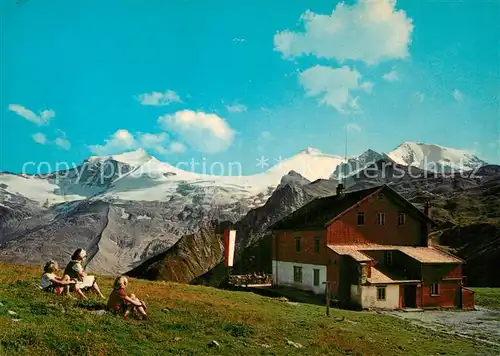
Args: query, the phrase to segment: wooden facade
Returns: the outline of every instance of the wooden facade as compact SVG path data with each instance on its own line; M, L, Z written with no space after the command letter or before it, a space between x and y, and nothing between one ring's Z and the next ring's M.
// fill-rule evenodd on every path
M273 226L273 283L311 290L317 293L324 291L324 285L329 284L331 297L348 304L358 304L362 307L401 308L430 308L451 307L469 309L474 307L473 292L462 288L462 260L428 244L428 234L433 223L429 216L420 211L387 186L346 194L339 192L334 196L313 201ZM308 275L303 279L298 274L303 273L314 273L314 278ZM318 279L321 272L322 286L318 285Z
M413 215L408 213L404 207L391 200L384 197L382 193L368 197L343 213L332 222L327 228L327 244L334 245L365 244L403 245L426 246L427 244L426 231L427 225ZM385 224L382 225L378 224L378 213L384 214ZM358 214L363 214L364 218L364 225L357 225ZM401 225L398 224L398 214L404 214L405 223Z

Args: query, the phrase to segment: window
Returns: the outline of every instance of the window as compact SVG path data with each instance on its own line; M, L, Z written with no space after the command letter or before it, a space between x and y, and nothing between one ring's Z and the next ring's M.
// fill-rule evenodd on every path
M438 296L439 294L439 284L435 283L433 284L431 284L430 288L430 292L431 296Z
M357 224L360 225L364 225L365 220L364 213L360 212L357 215Z
M317 237L315 238L314 239L314 250L316 253L320 253L320 239L321 238Z
M385 225L385 214L383 213L378 213L378 224L381 225Z
M393 252L391 251L386 251L385 257L386 261L386 265L389 266L391 266L393 261Z
M377 300L385 300L386 298L386 288L385 286L383 287L377 287Z
M403 213L398 213L398 225L401 226L405 224L405 214Z
M294 282L297 282L301 283L302 281L302 267L296 266L294 266Z
M300 252L301 250L301 239L300 237L296 237L295 240L295 248L296 252Z
M318 269L313 269L313 282L314 286L319 286L320 272L320 270Z
M384 194L382 193L378 195L378 199L380 200L383 200L384 198Z

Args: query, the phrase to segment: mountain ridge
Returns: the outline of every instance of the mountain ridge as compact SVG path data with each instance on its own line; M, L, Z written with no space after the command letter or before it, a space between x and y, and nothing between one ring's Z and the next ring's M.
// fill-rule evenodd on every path
M158 253L169 249L183 236L194 234L209 221L227 221L239 224L247 236L243 247L256 243L262 236L261 228L285 213L289 213L314 196L333 194L338 181L331 174L344 160L338 156L326 155L313 148L307 148L261 173L249 176L213 176L184 171L158 160L142 149L114 156L92 156L79 167L43 175L0 174L0 258L13 262L40 263L42 259L53 258L65 260L78 244L92 252L93 258L88 265L100 273L113 274L126 272ZM349 176L346 181L348 189L368 187L395 179L392 167L379 167L377 176L367 175L364 167L361 174ZM382 161L393 162L390 158L371 150L355 158L359 164L370 165L370 161L383 157ZM418 167L408 167L408 172L423 173ZM411 177L408 173L402 182L410 181ZM463 184L476 184L471 179ZM357 163L352 157L350 163Z

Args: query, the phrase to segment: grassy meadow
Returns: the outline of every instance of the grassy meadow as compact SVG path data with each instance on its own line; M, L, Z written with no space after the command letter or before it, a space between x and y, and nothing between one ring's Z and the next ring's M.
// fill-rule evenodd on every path
M476 304L490 309L496 310L500 310L500 288L471 288L475 293L475 300Z
M131 280L129 289L147 302L151 321L147 322L135 319L125 320L109 314L97 315L92 309L102 308L105 302L94 298L86 303L45 293L36 288L39 281L40 268L0 264L0 355L246 355L478 355L499 354L499 350L471 340L438 333L414 326L403 320L371 312L360 312L332 309L328 318L322 306L289 303L278 298L263 297L252 293L227 291L210 288L169 283ZM112 279L100 277L99 282L105 296L110 292ZM214 339L219 346L209 345ZM9 315L11 310L18 315Z

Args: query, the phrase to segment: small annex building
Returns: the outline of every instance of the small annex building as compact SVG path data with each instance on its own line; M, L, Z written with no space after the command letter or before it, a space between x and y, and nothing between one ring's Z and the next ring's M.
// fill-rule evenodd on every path
M444 307L474 309L474 292L463 286L462 266L463 260L429 243L429 233L434 223L430 216L430 207L427 203L424 213L386 185L344 194L343 184L339 184L336 195L316 199L272 225L273 239L272 264L274 285L292 287L324 295L328 282L331 297L344 305L355 305L362 308L398 309L403 308L435 308Z

